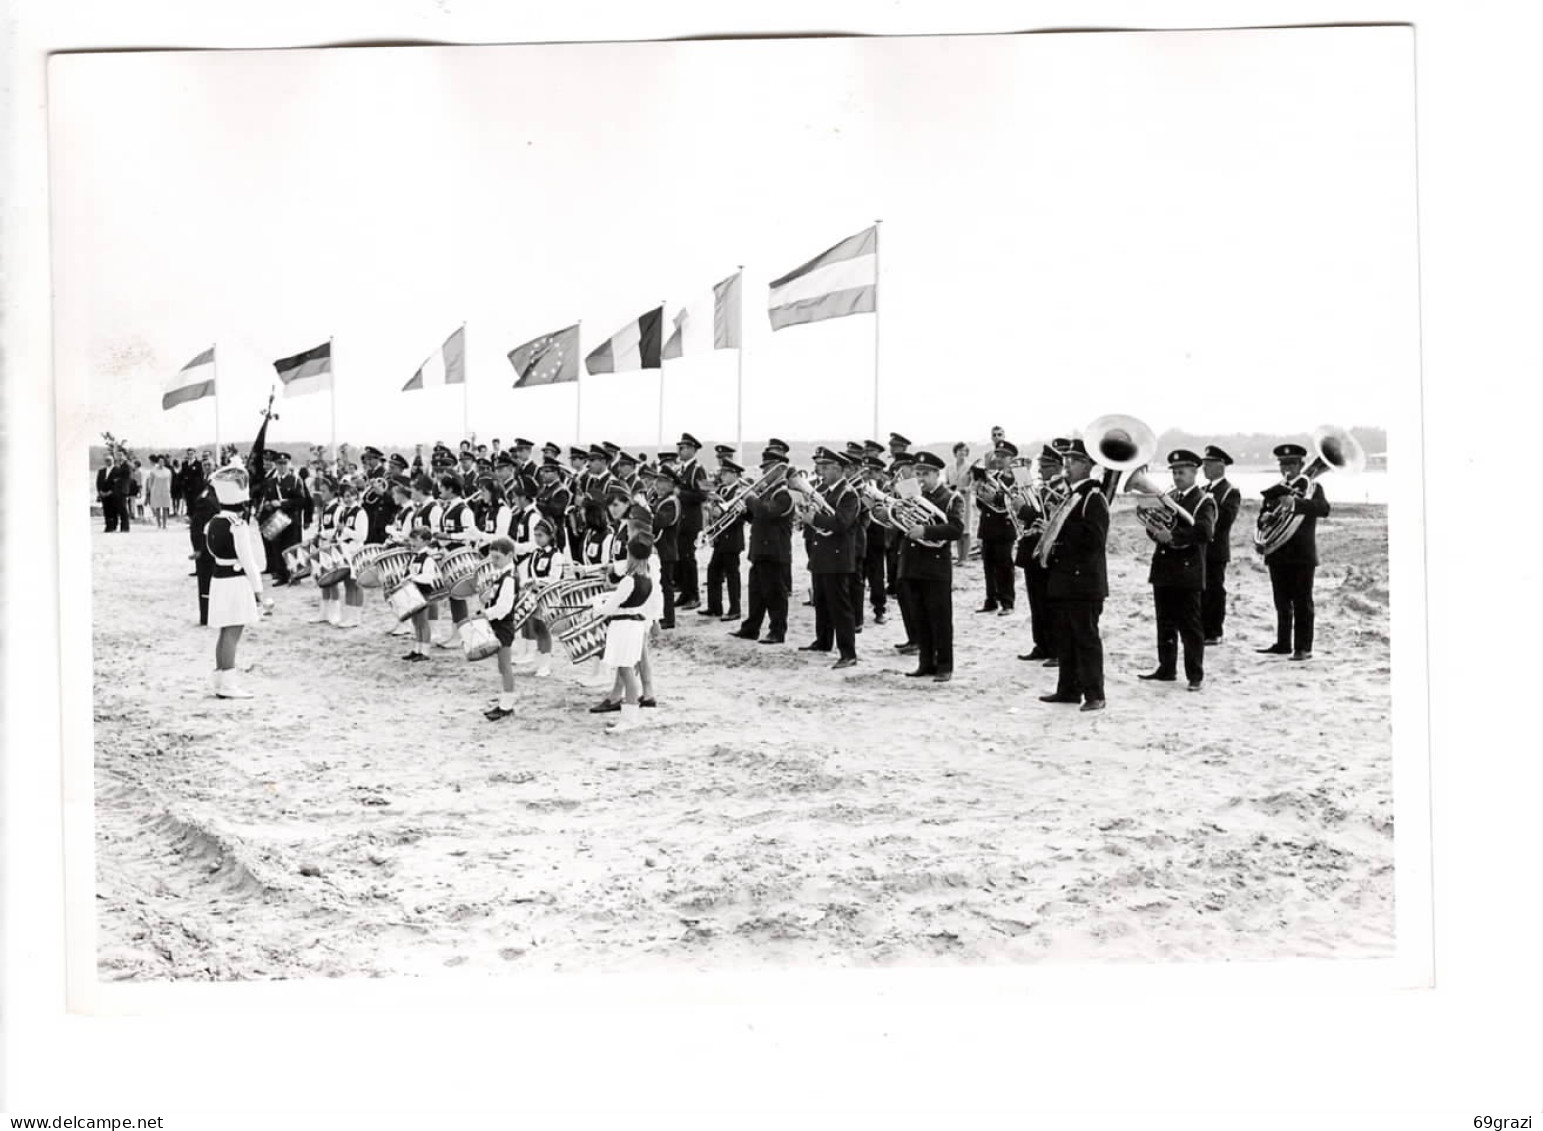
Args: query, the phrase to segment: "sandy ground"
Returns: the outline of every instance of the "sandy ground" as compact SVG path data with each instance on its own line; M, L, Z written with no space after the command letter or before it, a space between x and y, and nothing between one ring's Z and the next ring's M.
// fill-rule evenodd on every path
M1253 514L1239 518L1227 644L1208 650L1205 691L1135 681L1155 661L1146 540L1122 504L1110 541L1111 596L1103 619L1110 708L1099 715L1039 703L1055 672L1014 658L1028 647L1026 601L1011 619L980 614L980 565L956 572L957 676L951 685L902 679L899 615L859 636L860 667L836 674L827 657L729 639L726 625L687 612L657 650L659 704L646 730L611 737L563 663L552 679L518 676L519 714L498 724L480 714L497 689L496 666L437 650L432 664L404 665L378 590L367 594L365 628L347 632L311 623L315 586L275 590L278 608L240 647L253 702L209 698L214 632L198 628L185 525L93 539L99 976L120 979L243 979L609 968L982 963L1390 955L1394 936L1386 508L1342 506L1320 529L1317 656L1305 665L1253 654L1274 635L1267 576L1242 543ZM812 639L812 612L794 601L790 644Z

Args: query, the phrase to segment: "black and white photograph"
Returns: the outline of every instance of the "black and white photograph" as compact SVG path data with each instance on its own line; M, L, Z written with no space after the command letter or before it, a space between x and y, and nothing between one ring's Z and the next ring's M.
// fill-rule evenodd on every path
M55 58L50 74L56 368L82 400L61 463L61 528L88 558L94 976L104 983L631 971L1391 958L1398 954L1394 713L1420 701L1423 668L1395 665L1394 607L1423 584L1389 549L1421 536L1412 39L1404 28L1339 29L85 55Z

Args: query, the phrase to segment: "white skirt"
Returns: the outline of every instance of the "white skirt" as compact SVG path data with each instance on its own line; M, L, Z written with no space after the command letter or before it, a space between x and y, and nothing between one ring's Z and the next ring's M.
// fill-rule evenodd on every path
M210 583L208 622L212 627L246 626L258 623L261 618L261 612L249 579L243 575L229 578L213 578Z
M615 667L633 667L640 661L648 622L644 620L612 620L607 627L606 644L602 660L604 664Z

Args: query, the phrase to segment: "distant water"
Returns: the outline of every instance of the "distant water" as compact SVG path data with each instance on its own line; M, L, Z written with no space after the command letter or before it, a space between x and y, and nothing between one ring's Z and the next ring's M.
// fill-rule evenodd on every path
M1388 504L1390 490L1387 470L1368 470L1358 475L1344 475L1334 472L1325 473L1320 480L1331 506L1334 502ZM1258 500L1263 489L1281 480L1276 470L1240 471L1233 469L1228 477L1240 490L1246 499Z

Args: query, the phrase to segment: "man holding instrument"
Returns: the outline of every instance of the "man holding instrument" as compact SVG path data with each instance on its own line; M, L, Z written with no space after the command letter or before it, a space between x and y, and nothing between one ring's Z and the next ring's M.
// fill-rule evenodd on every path
M1109 521L1108 499L1090 477L1094 463L1080 438L1057 448L1061 452L1069 493L1061 506L1066 508L1059 532L1046 550L1046 596L1055 623L1054 638L1059 651L1058 684L1055 693L1039 697L1043 703L1082 703L1081 711L1100 711L1106 707L1102 647L1098 624L1108 591L1106 549Z
M1175 682L1180 640L1189 692L1200 691L1204 675L1204 636L1201 613L1202 596L1205 586L1206 548L1214 530L1217 512L1215 499L1195 484L1201 459L1191 451L1180 449L1168 454L1168 463L1175 485L1171 492L1151 503L1145 498L1139 504L1148 535L1155 543L1149 574L1156 612L1158 669L1138 676L1141 680Z

